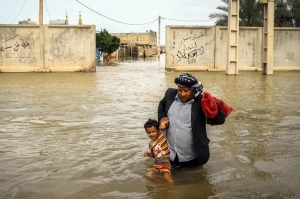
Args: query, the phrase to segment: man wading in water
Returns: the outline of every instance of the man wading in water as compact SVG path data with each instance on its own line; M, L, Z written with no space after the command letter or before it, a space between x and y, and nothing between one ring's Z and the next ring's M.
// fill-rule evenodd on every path
M225 113L217 106L215 101L210 99L213 97L208 93L203 93L203 85L192 75L188 73L184 73L174 79L178 89L170 88L167 90L163 99L159 102L158 111L158 120L160 123L160 127L167 139L168 145L170 152L170 158L172 166L185 167L192 167L202 165L206 163L210 157L209 146L210 141L207 137L206 125L208 121L215 124L223 124L225 121ZM205 111L201 105L201 100L206 97L206 103L211 104L215 111L214 117L210 118L206 116Z

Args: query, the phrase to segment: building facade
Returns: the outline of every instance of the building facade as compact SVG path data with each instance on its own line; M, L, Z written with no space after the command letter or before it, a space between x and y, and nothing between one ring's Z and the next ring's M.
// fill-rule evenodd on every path
M150 30L143 33L111 33L111 35L118 37L120 40L120 46L117 52L114 53L109 56L113 57L117 57L115 56L122 57L148 57L152 56L157 55L157 35L155 31Z

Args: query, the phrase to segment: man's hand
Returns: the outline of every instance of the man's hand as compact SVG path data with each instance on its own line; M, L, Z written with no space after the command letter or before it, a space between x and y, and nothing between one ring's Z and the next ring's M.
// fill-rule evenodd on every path
M167 127L168 129L169 123L169 119L166 117L165 117L161 119L160 122L160 126L159 127L161 131L162 129L162 131L166 129Z

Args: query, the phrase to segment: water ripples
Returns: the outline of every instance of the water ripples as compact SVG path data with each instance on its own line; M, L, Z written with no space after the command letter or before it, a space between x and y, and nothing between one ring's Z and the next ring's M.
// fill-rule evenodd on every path
M157 118L157 106L167 87L175 87L174 80L181 72L177 71L167 72L155 58L148 60L130 60L107 66L97 66L97 73L61 73L39 74L30 73L22 74L0 73L0 161L0 199L15 198L155 198L223 198L300 198L299 182L300 156L299 143L300 111L300 85L298 72L276 72L271 76L266 76L253 72L242 72L237 76L228 76L221 72L192 72L203 84L205 90L226 101L235 109L223 126L208 126L211 151L211 157L208 163L201 168L185 169L172 169L175 185L168 185L160 175L154 182L144 177L146 168L153 164L153 160L142 156L147 147L148 139L142 126L148 118Z

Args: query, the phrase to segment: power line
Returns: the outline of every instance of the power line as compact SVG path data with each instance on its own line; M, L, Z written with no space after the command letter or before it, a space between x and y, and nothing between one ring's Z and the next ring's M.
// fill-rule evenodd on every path
M158 19L153 20L153 21L141 24L132 24L119 21L112 19L101 14L87 6L80 2L81 1L76 0L76 1L85 7L101 16L113 21L117 22L118 23L129 25L145 25L151 23L152 23Z
M179 21L192 22L200 22L211 21L215 21L213 20L202 20L198 21L190 20L184 20L174 19L166 18L160 17L163 19L175 21Z
M14 22L20 14L23 9L24 5L26 1L27 0L24 0L22 7L19 13L12 23L11 24L15 23Z
M147 27L152 24L152 23L149 24L140 29L135 32L137 32L141 30L146 28ZM154 24L155 21L153 21Z
M46 7L49 19L50 20L51 20L48 9L47 5L46 0L44 0L45 2Z

